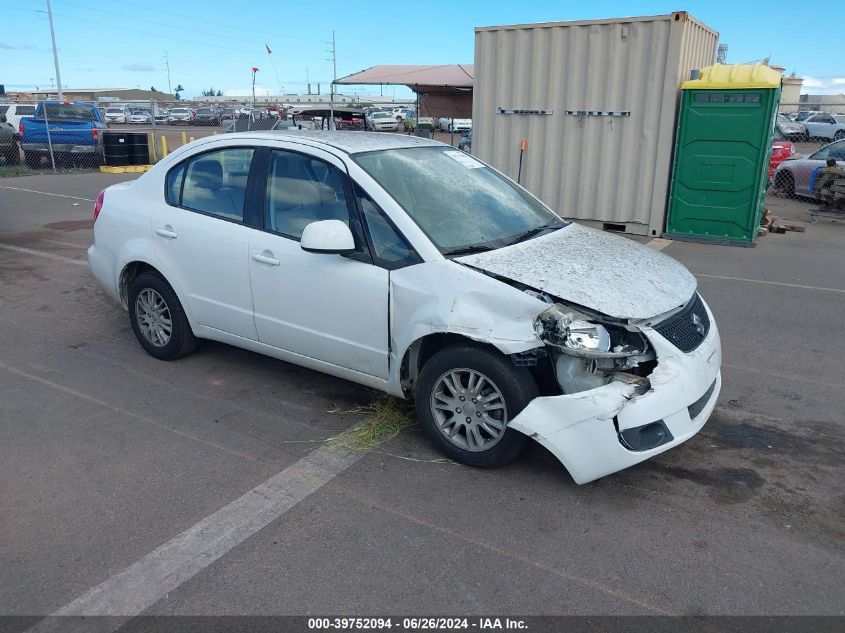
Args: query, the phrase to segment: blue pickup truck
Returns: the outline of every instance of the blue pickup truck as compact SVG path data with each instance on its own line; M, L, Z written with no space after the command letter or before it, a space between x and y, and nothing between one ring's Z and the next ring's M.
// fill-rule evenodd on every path
M50 163L49 146L51 144L57 166L93 166L102 164L103 154L103 134L108 128L100 112L94 105L87 104L48 101L39 103L33 116L22 118L19 125L20 141L26 165L31 168L39 168L43 157ZM49 125L49 145L47 130Z

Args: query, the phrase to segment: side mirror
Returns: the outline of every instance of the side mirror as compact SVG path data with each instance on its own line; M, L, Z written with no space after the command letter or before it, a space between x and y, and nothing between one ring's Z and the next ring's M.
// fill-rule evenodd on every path
M354 238L348 226L340 220L323 220L310 223L304 228L300 242L301 248L307 252L327 254L344 254L353 252L355 248Z

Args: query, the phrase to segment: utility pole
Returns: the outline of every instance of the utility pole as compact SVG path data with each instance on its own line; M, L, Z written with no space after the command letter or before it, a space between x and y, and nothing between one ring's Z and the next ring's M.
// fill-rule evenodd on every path
M311 88L309 74L309 69L307 65L306 68L306 78L307 94L310 95L311 93Z
M168 54L166 50L164 55L166 67L168 86L168 93L172 95L172 88L169 63Z
M335 129L334 112L334 99L335 83L337 78L336 67L336 53L335 32L333 29L332 34L332 51L333 73L333 79L331 84L330 99L330 120L329 129Z
M59 66L54 28L52 15L51 4L50 0L47 0L47 4L48 16L50 28L53 52L57 86L58 96L58 101L63 101L63 94Z

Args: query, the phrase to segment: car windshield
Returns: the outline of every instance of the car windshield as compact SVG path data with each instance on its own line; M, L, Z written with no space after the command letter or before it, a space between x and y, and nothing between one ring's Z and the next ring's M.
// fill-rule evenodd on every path
M197 110L197 114L213 114L215 110L208 108L201 108Z
M512 243L549 227L559 226L562 220L541 203L510 181L464 152L448 147L439 146L377 151L352 156L354 160L392 196L444 254L455 254L472 250L487 250Z
M378 112L373 114L373 118L391 118L392 116L391 114L382 112Z
M105 111L108 113L123 113L123 110L119 108L109 108Z

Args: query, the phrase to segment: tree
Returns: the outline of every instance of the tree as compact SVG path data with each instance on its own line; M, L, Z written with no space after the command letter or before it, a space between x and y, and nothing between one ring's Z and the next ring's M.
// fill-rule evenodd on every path
M215 96L216 90L212 87L206 90L202 90L201 93L202 96Z
M174 99L177 101L181 100L181 97L180 92L185 91L184 87L180 84L178 84L174 90Z

